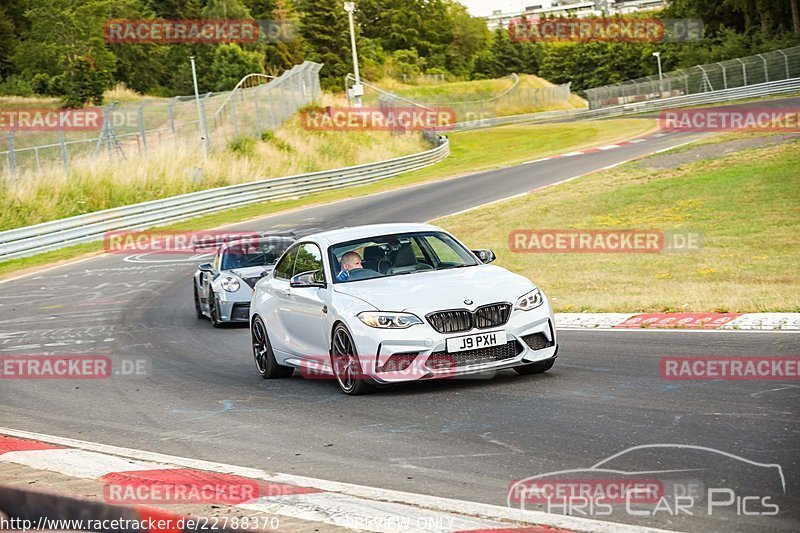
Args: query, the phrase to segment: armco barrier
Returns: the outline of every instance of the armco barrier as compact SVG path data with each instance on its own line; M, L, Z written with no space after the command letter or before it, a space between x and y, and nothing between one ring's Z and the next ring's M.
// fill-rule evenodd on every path
M445 137L437 136L433 139L426 137L439 143L437 147L424 152L379 162L307 174L258 181L203 191L106 210L22 228L0 232L0 261L35 254L76 244L100 240L106 231L143 229L191 218L203 214L240 206L380 180L439 162L449 155L449 142ZM704 93L660 99L591 110L562 110L494 118L456 124L455 131L461 131L512 124L600 119L698 105L722 103L745 99L800 92L800 77L784 80Z
M449 141L444 137L436 136L438 146L428 151L378 162L299 175L256 181L196 192L168 198L100 211L31 226L0 232L0 260L22 257L77 244L101 240L106 232L111 231L145 229L195 217L199 215L260 202L276 200L380 180L428 166L444 159L449 155Z

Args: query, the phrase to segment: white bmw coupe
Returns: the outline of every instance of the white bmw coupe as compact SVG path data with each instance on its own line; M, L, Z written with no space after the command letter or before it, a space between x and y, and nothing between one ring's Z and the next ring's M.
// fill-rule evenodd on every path
M256 283L250 309L250 331L256 367L264 378L289 377L297 367L309 377L334 376L345 394L362 394L379 384L454 377L513 367L520 374L544 373L553 366L558 350L552 309L544 293L526 278L489 264L496 256L489 250L470 250L443 229L427 224L382 224L327 231L300 239L282 255L272 272Z

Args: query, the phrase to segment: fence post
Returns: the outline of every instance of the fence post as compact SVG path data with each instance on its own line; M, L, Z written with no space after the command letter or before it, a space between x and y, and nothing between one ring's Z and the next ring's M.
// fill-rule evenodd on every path
M736 58L736 62L737 61L742 65L743 73L743 86L747 86L748 85L747 81L747 77L746 66L744 62L740 58Z
M16 177L16 163L14 143L14 131L13 127L9 132L7 136L8 140L9 150L10 159L9 160L12 177Z
M37 169L37 173L41 171L41 165L40 160L38 147L34 147L34 152Z
M146 155L147 151L146 130L144 120L144 108L148 102L145 100L143 100L140 105L138 109L138 113L140 134L142 139L143 151Z
M237 120L236 109L235 105L236 95L232 95L234 96L230 99L231 112L234 131L234 137L238 137L238 125Z
M757 54L757 56L761 58L764 64L765 81L767 82L771 81L769 79L768 66L767 62L763 55L761 54Z
M262 128L260 118L260 114L258 102L258 93L262 86L253 89L253 96L255 115L255 119L257 138L260 140L262 137Z
M170 100L168 108L169 119L170 125L170 129L174 137L176 134L176 130L174 116L174 107L180 97L176 96Z
M724 89L728 89L726 70L724 64L720 62L721 63L717 63L721 68L722 69L723 79L723 83Z
M64 135L63 127L60 122L58 131L59 133L59 140L62 160L64 168L65 173L69 173L68 156Z
M788 56L785 54L783 50L778 50L777 52L781 54L784 58L786 74L786 79L790 79L791 78L790 73Z
M208 92L201 100L201 116L203 131L206 137L205 143L207 147L211 147L211 143L210 139L211 135L209 131L206 116L206 103L207 99L211 96L212 92Z

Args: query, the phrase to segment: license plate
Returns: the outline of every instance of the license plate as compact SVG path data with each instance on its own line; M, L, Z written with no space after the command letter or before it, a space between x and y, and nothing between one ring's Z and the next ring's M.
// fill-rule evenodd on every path
M481 333L458 337L450 338L446 339L446 348L448 353L465 351L503 345L507 343L506 331L494 331L496 332Z

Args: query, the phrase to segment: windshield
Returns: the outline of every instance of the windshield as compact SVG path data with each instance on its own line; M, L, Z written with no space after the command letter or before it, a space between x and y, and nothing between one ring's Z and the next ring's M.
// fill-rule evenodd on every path
M480 264L469 251L447 234L442 232L415 232L371 237L347 242L332 246L329 250L335 283L339 283L422 272L473 266Z
M240 244L230 244L223 252L221 264L221 270L230 270L240 268L274 265L283 253L295 240L287 238L274 239L264 239L244 242Z

